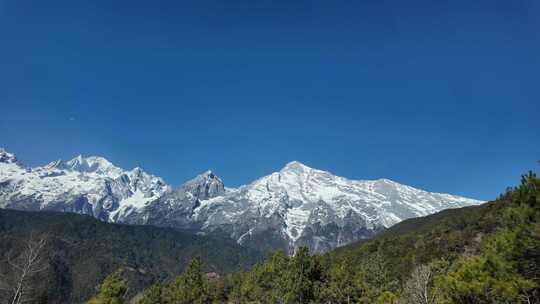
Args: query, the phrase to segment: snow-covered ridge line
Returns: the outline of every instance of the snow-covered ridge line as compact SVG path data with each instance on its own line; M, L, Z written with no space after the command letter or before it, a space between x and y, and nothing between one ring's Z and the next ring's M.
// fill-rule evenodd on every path
M254 230L275 230L277 220L280 236L286 244L286 249L290 252L301 245L310 246L312 250L322 252L364 237L370 237L373 233L408 218L427 215L444 209L479 204L483 202L447 194L432 193L397 183L387 179L371 180L351 180L333 175L325 171L314 169L295 161L288 164L281 170L259 179L230 193L201 202L195 211L196 218L204 222L202 226L209 230L232 226L237 226L231 232L237 239L239 243L249 243Z
M14 155L4 150L0 149L0 195L0 207L35 210L48 210L67 211L92 215L103 220L114 221L113 216L119 213L142 207L147 203L162 196L170 187L160 178L145 172L139 168L135 168L129 171L117 167L104 158L96 156L84 157L80 155L68 161L57 160L43 166L28 168L16 160Z
M442 193L433 193L397 183L387 179L371 180L352 180L309 167L297 161L290 162L279 171L260 178L249 184L234 189L225 187L223 181L211 171L207 171L175 189L166 184L161 178L148 174L138 167L128 171L117 167L104 158L95 156L88 157L78 156L68 161L55 161L41 167L25 168L12 154L0 148L0 207L33 210L53 210L88 214L105 221L186 228L204 233L226 234L241 244L260 249L283 249L291 253L301 245L309 246L314 252L323 252L359 239L370 237L379 231L408 218L427 215L445 209L480 204L480 201Z

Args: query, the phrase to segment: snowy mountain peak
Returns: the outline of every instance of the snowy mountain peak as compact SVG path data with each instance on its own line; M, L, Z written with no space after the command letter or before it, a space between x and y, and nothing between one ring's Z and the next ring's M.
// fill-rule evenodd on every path
M313 169L298 161L292 161L288 163L279 171L282 172L303 172L311 170L313 170Z
M0 148L0 162L7 163L17 163L17 159L15 155L6 151L4 148Z
M145 173L143 169L139 167L136 167L134 168L130 171L131 175L136 176L141 176Z
M110 177L115 178L123 174L125 171L115 166L110 162L106 159L102 157L96 156L83 157L82 155L78 155L78 156L62 164L62 168L65 169L76 171L89 173L92 172Z
M215 176L213 172L211 171L213 170L208 170L206 171L199 176L204 176L210 178L215 178Z
M222 182L220 178L214 174L211 170L208 170L198 175L194 178L184 184L190 184L197 183L206 182L214 180L221 182Z

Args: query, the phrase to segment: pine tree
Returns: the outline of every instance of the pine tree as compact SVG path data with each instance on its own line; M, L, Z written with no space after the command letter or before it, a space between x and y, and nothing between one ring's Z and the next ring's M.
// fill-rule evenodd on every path
M320 283L322 275L322 271L321 266L317 259L309 255L309 249L306 247L300 247L294 257L290 260L289 265L278 280L277 286L279 303L309 303L315 299L316 294L316 290Z
M341 303L346 304L357 303L363 289L356 285L355 274L351 263L347 258L343 261L335 264L328 270L327 280L319 296L321 302L326 299L332 303Z
M198 304L209 303L210 299L208 287L208 283L201 270L202 263L200 257L192 259L184 273L176 279L176 281L169 286L166 290L164 297L165 303L186 304Z
M163 287L159 284L157 284L152 286L144 292L143 298L137 303L142 304L165 304L165 303L162 297L163 291Z
M122 304L126 301L125 297L127 293L128 288L127 283L121 276L120 272L116 272L105 278L105 279L98 287L98 291L95 297L94 297L87 302L87 304Z

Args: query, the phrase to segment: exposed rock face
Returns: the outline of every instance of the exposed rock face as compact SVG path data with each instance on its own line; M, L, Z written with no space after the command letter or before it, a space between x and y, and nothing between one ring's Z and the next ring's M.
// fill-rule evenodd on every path
M159 198L150 202L143 208L137 210L118 219L119 222L134 224L148 224L160 226L166 226L187 229L199 229L200 225L194 218L194 214L197 208L201 205L201 201L205 200L225 194L225 188L223 182L214 174L209 170L173 190L166 192Z
M0 163L8 163L6 164L12 163L16 163L17 161L17 159L14 154L9 153L3 149L1 147L0 149Z

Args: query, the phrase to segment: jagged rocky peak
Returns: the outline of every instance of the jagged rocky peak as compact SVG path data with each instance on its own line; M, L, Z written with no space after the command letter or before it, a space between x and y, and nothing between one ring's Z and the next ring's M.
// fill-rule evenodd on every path
M3 148L0 148L0 163L17 163L17 159L15 155L11 153L10 153Z
M128 175L132 177L133 178L144 178L146 174L143 169L139 167L135 167L135 168L128 172Z
M125 172L121 169L115 166L110 162L106 159L102 157L96 156L83 157L82 155L78 155L78 156L62 164L63 169L72 170L82 172L93 172L106 175L110 177L115 178L119 176Z
M197 199L203 200L215 197L221 195L225 193L225 189L223 181L210 170L208 170L182 185L181 188L187 192L190 192L193 196L199 198Z
M140 167L136 167L134 168L130 171L134 174L139 175L143 173L144 172L142 168Z
M85 160L82 155L79 155L74 158L64 163L65 167L67 167L71 169L76 169L86 165L86 164Z
M61 168L63 164L63 161L60 159L53 161L42 167L45 169L54 169Z

